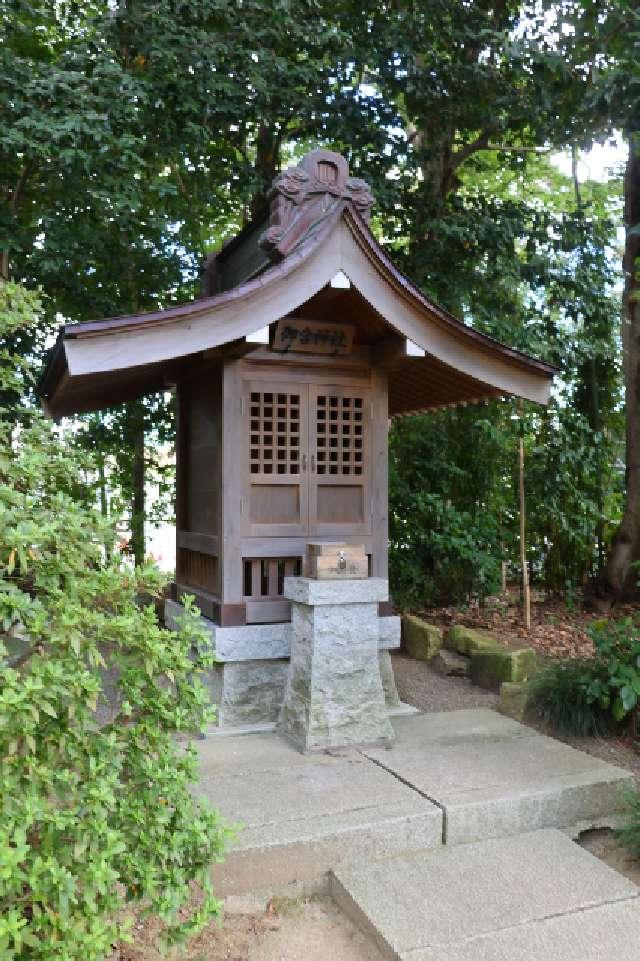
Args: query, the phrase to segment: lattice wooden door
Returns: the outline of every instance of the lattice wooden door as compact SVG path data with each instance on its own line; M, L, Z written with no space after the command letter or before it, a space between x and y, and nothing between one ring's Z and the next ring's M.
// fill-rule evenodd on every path
M308 487L306 474L308 451L308 390L306 385L252 381L245 384L244 404L249 437L248 454L248 469L249 487L247 511L251 535L284 536L306 534L308 527Z
M309 494L309 531L311 535L334 536L371 533L371 465L370 446L371 396L367 389L333 386L309 386L309 445L310 449Z

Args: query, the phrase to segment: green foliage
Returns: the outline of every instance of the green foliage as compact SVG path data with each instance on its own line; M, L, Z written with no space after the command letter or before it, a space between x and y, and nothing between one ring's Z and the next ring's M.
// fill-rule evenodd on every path
M594 686L605 682L606 672L603 665L595 659L550 660L537 672L529 683L527 705L544 723L557 732L582 737L607 734L611 727L608 705L600 703L598 699L590 696L589 692Z
M592 658L581 660L550 660L529 684L529 702L543 720L557 731L584 736L607 733L637 709L640 693L640 627L635 619L625 618L617 621L607 620L594 622L587 629L597 651Z
M625 618L618 621L607 620L595 622L588 631L595 645L598 659L606 670L605 676L594 680L587 690L588 697L610 708L614 720L620 722L631 712L636 710L640 696L640 627L636 619Z
M636 788L631 788L624 791L625 811L623 825L616 833L625 846L636 859L640 858L640 789Z
M497 590L500 582L500 548L494 519L488 514L473 514L457 509L438 494L415 491L400 505L396 489L395 493L390 558L390 573L396 603L403 607L465 602L475 595L482 598Z
M208 879L209 864L220 857L227 830L216 814L191 795L190 787L196 776L195 750L175 744L174 734L202 729L210 714L206 692L196 675L211 662L195 610L189 607L180 632L170 634L159 626L153 605L140 599L160 597L163 584L156 569L127 567L118 559L104 560L115 535L112 526L93 508L95 493L82 482L90 462L67 444L56 428L36 413L17 432L4 410L0 415L0 760L3 788L0 797L0 956L21 961L96 961L108 953L113 942L128 935L123 907L136 905L165 919L170 941L187 935L219 910ZM38 300L15 285L0 283L0 323L6 336L39 311ZM193 880L202 884L205 897L186 923L177 914L187 904ZM16 387L16 362L4 352L0 358L0 388Z
M433 522L420 507L425 496L439 496L453 522L450 530L465 530L482 579L504 558L516 570L519 566L517 447L520 430L524 436L528 555L534 577L550 591L562 593L598 576L611 532L618 520L622 485L619 463L623 425L620 411L618 308L612 256L612 219L618 207L618 184L604 191L588 185L582 188L582 209L576 214L572 184L544 159L532 163L533 187L527 178L479 161L459 191L461 201L478 186L510 196L510 203L495 205L494 235L483 237L473 283L467 288L464 273L450 278L449 286L462 301L462 313L483 331L557 364L560 368L550 408L494 403L467 411L438 414L394 426L391 435L392 461L391 487L392 567L404 590L405 574L397 571L395 516L421 540L414 580L428 592L431 566L442 572L440 596L448 594L441 554L437 557L427 541ZM484 587L465 578L468 589L481 595ZM453 536L449 558L456 565L457 542ZM460 590L454 577L450 598L459 600ZM553 189L553 204L545 199Z
M577 588L600 575L623 497L619 322L616 222L621 222L619 176L602 184L563 176L549 157L553 148L579 151L634 118L637 14L629 0L609 0L602 5L441 0L425 5L408 0L320 4L312 0L212 0L146 0L112 5L85 0L75 4L5 3L0 13L0 244L6 267L47 293L46 320L77 320L169 306L194 295L200 258L235 232L262 203L273 174L313 143L345 151L353 171L371 181L377 199L373 225L398 263L425 291L478 329L560 366L550 412L524 411L529 554L534 574L550 592ZM403 452L392 464L392 565L397 597L459 599L493 589L500 559L518 565L515 426L508 405L495 404L460 415L447 413L419 423L428 441L395 427L391 443ZM104 501L130 508L137 557L142 557L140 505L144 494L143 472L133 459L143 422L147 483L159 485L166 509L173 477L155 455L173 440L173 412L162 394L106 413L88 420L79 442L100 455ZM42 352L46 323L15 341L21 356Z
M477 411L461 410L402 419L393 426L390 436L390 571L395 600L404 606L465 602L472 596L483 597L498 590L500 582L500 563L509 537L507 507L514 513L499 479L507 469L513 432L509 415L509 405L498 403Z

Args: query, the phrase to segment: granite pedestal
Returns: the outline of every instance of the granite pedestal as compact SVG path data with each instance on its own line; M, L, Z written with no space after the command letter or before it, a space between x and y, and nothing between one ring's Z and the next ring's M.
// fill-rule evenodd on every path
M283 702L289 667L292 625L288 622L257 624L232 627L222 627L202 616L201 623L208 635L217 662L205 675L204 682L209 689L212 703L217 706L216 727L229 730L277 723ZM378 616L378 656L387 707L393 711L400 705L391 664L390 651L400 648L400 618L396 616ZM177 629L184 608L177 602L168 599L165 604L165 623L168 628Z
M395 737L388 716L378 656L379 645L378 602L388 599L388 581L378 578L351 580L318 580L302 577L285 578L284 596L292 602L291 656L288 680L278 726L280 733L305 752L357 744L388 743Z

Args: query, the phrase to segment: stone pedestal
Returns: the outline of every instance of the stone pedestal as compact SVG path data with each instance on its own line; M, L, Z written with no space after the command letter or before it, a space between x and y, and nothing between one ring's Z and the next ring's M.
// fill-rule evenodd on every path
M285 578L284 596L292 602L291 656L289 676L278 726L280 732L305 752L354 744L391 742L394 733L388 718L378 656L380 632L377 611L378 602L388 599L388 581L378 578L338 581L322 581L301 577Z
M289 670L292 627L291 623L260 624L232 627L220 627L202 616L201 624L208 634L217 662L202 679L209 690L212 703L217 706L216 727L233 728L276 723L280 714ZM399 702L389 652L400 647L400 619L396 616L377 617L377 623L380 670L388 710L398 708ZM165 623L169 629L177 629L184 610L179 603L167 599L165 606Z

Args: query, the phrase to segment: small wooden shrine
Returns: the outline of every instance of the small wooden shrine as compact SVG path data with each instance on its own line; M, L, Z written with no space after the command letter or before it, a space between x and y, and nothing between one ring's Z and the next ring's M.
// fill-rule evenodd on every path
M55 417L107 407L154 391L175 387L178 399L177 484L177 592L194 594L204 615L220 627L288 621L290 603L283 598L284 576L306 572L308 543L332 540L365 546L371 576L387 576L387 429L391 417L512 394L542 403L547 402L553 369L470 328L428 299L393 266L367 226L373 199L366 182L350 176L344 157L318 149L275 179L267 210L204 264L202 297L191 303L162 311L65 326L49 361L42 387L48 412Z

